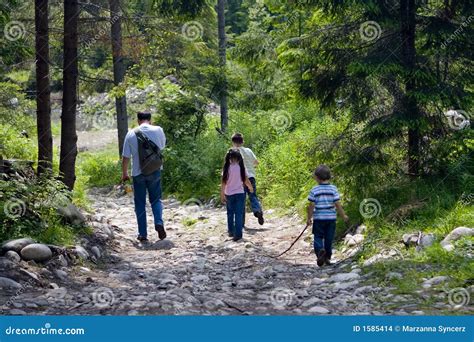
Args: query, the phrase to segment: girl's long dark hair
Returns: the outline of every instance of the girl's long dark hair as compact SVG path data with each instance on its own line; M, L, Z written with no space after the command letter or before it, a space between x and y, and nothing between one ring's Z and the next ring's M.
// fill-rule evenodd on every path
M228 172L231 161L237 161L240 167L240 171L242 182L245 182L246 178L246 173L244 164L242 156L239 151L240 150L233 149L229 149L225 157L225 162L223 168L222 178L222 182L226 183L228 179Z

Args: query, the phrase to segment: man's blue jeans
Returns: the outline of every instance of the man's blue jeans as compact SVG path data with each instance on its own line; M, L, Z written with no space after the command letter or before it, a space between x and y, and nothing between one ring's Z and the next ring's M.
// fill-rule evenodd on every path
M147 176L141 175L133 177L134 195L135 211L137 219L139 236L143 237L147 237L147 228L146 205L146 194L148 190L149 200L153 213L155 226L158 224L163 225L162 212L163 209L161 199L162 195L161 184L161 172L159 170Z
M242 238L243 222L243 217L245 206L245 192L244 193L231 195L226 196L227 202L226 201L227 213L228 231L233 237L237 239Z
M249 197L252 212L254 213L261 212L262 208L259 200L257 196L257 193L256 180L254 177L250 177L249 180L253 187L254 192L250 193L247 187L245 185L245 192ZM245 211L244 209L243 219L244 225L245 223Z
M326 256L330 260L332 253L332 244L334 239L336 228L336 220L313 220L314 247L316 255L318 255L321 250L325 248Z

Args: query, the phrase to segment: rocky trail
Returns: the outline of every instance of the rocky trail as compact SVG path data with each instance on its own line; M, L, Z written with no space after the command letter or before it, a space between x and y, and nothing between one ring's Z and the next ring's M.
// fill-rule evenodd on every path
M173 199L164 200L164 215L168 238L160 242L152 229L151 209L148 210L150 242L142 244L135 240L136 229L132 197L103 189L94 189L90 193L95 213L88 217L94 233L80 241L77 246L55 251L53 258L45 263L20 260L12 253L0 259L0 300L4 314L33 315L277 315L296 315L334 314L338 315L433 314L450 307L442 293L430 310L420 304L417 295L394 295L390 286L380 287L371 282L371 275L349 257L358 247L345 247L335 253L336 265L320 268L316 266L308 231L289 253L278 259L270 258L287 248L303 227L298 217L281 217L267 210L265 226L259 226L254 217L249 215L243 241L234 242L226 235L226 217L224 209L193 205L191 200L185 205Z

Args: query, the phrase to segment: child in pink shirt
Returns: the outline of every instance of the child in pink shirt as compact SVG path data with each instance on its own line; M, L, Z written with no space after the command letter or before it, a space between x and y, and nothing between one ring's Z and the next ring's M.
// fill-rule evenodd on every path
M221 193L221 200L223 204L226 204L227 210L228 232L229 236L235 241L242 239L243 218L245 207L245 195L244 184L248 187L249 191L253 193L253 188L247 176L242 156L238 150L230 149L225 156L225 161L222 174Z

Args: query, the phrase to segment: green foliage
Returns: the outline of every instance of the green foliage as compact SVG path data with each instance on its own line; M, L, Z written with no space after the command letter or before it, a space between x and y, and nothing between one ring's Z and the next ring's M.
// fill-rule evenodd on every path
M0 236L0 241L20 237L29 236L42 242L56 244L72 244L74 235L85 232L84 227L73 227L65 225L61 218L57 212L57 208L65 205L70 202L71 195L62 182L53 179L41 178L29 182L25 182L17 180L0 181L0 207L4 209L0 213L0 221L1 225Z
M120 183L121 179L121 164L119 160L115 149L110 149L102 152L91 153L87 152L79 154L78 165L78 177L79 183L88 187L100 187L116 185ZM78 189L82 191L84 189Z

